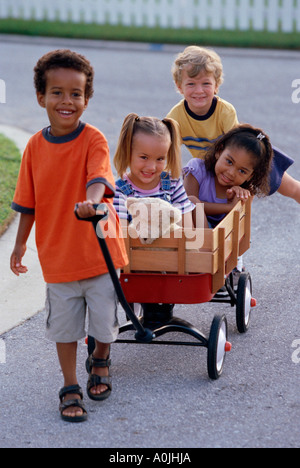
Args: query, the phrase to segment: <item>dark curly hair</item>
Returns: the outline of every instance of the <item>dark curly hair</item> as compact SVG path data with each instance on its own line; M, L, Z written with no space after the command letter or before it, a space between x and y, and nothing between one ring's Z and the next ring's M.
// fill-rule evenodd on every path
M46 91L46 82L47 84L46 72L52 69L67 68L75 70L84 73L87 79L86 80L85 97L89 99L93 96L94 91L93 86L94 74L94 70L89 61L82 55L67 49L61 49L59 50L51 51L40 58L37 63L34 69L34 83L36 91L44 95Z
M207 170L215 174L215 166L217 162L216 155L224 151L228 147L242 148L251 154L255 162L255 166L253 174L250 180L244 183L242 187L250 191L252 195L265 196L270 193L270 173L272 165L273 155L273 150L268 136L260 129L247 124L237 126L218 139L205 155L205 165Z

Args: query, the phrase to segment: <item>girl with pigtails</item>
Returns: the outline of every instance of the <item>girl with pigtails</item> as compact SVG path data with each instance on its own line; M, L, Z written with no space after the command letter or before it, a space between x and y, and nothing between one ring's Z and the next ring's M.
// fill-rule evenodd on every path
M116 182L116 192L114 200L114 205L122 224L128 224L130 217L126 207L126 201L128 197L143 198L151 197L163 199L180 209L182 214L190 217L190 224L192 228L192 218L190 214L196 206L189 200L180 177L182 172L181 167L181 141L177 122L168 118L161 120L154 117L140 117L132 112L125 119L122 127L116 152L114 162L119 178Z

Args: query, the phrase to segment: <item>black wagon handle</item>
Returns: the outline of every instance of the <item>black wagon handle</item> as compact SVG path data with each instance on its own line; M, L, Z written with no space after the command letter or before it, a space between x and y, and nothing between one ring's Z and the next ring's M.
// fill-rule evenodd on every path
M99 221L107 219L109 215L109 211L106 204L103 203L98 205L92 205L96 212L96 215L86 218L81 218L78 214L78 204L75 205L75 215L78 220L83 221L92 222L96 236L106 263L111 278L118 298L126 314L130 319L136 329L136 333L135 337L137 341L144 343L150 343L154 337L152 331L143 327L143 326L128 303L126 299L123 291L114 265L108 248L104 237L102 234L101 228Z

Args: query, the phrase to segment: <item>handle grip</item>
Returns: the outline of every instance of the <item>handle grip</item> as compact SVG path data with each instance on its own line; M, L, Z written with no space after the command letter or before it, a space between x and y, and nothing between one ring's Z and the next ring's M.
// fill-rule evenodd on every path
M83 218L79 216L77 211L78 209L78 204L75 205L75 210L74 210L76 218L81 221L86 221L94 223L97 223L102 220L106 220L108 218L109 212L108 208L106 204L102 203L103 204L93 204L93 208L95 209L96 213L95 215L87 218Z

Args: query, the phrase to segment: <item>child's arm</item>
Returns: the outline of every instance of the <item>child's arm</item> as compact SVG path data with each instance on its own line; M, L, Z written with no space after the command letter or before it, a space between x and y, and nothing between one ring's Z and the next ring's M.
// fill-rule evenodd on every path
M282 182L279 189L278 188L278 192L284 196L289 197L293 199L297 202L300 203L300 181L297 180L293 178L287 173L285 172L282 179Z
M227 202L221 203L204 203L205 214L212 216L222 214L228 214L235 206L239 201L245 202L252 195L249 191L238 186L235 186L227 190Z
M20 216L19 226L17 234L15 246L10 259L10 267L13 273L17 276L21 274L27 273L28 270L26 266L22 265L22 258L24 257L26 250L26 244L36 217L34 215L24 214L22 213Z
M199 196L199 187L200 187L199 183L195 177L190 173L185 177L184 176L183 184L187 194L189 197L191 196L196 198L200 203Z
M236 199L235 202L227 203L211 203L205 202L204 205L204 210L206 215L208 216L212 216L224 214L228 214L238 202L238 199Z
M204 207L205 214L212 216L227 213L231 211L230 205L228 203L224 203L220 204L214 203L203 202L199 200L199 183L195 177L191 174L188 174L184 179L184 186L188 196L196 204L199 203L203 203Z
M100 204L104 196L105 192L105 185L101 183L95 183L88 187L86 195L87 200L83 202L78 203L78 208L77 212L79 216L83 218L87 218L95 215L96 213L92 205L95 204Z
M250 192L240 187L233 187L227 190L227 203L224 199L224 203L215 203L203 202L199 200L199 184L196 178L192 174L188 174L184 180L184 186L189 197L193 197L194 199L198 200L198 203L204 203L204 208L205 214L209 216L214 216L224 214L228 214L240 200L246 200L250 196Z

